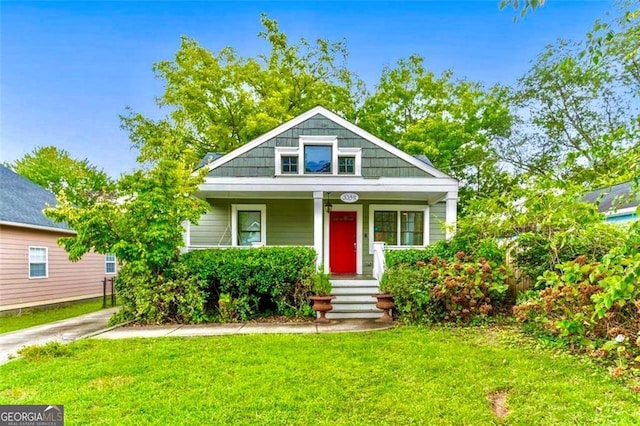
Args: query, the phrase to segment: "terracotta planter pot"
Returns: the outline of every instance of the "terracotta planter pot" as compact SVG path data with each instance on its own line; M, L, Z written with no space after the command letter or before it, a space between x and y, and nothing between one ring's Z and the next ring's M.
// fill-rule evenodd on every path
M326 317L326 312L327 312L333 309L331 301L336 298L335 296L311 296L310 298L313 302L313 309L321 315L317 318L315 322L318 323L326 323L330 322Z
M390 314L390 310L394 308L394 304L393 295L386 293L379 293L372 296L377 298L376 308L383 310L383 314L381 318L376 321L383 322L391 322L394 320Z

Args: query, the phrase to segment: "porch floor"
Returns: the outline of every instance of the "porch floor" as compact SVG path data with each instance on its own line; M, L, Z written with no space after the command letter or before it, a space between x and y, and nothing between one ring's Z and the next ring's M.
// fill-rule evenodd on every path
M331 274L330 277L331 280L375 280L375 278L371 275L345 274Z

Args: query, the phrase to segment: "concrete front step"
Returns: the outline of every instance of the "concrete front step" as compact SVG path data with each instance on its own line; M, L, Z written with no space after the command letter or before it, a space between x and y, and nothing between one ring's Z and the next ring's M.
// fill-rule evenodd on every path
M377 285L373 286L362 286L358 287L348 286L342 287L344 286L338 286L334 285L332 288L332 294L337 296L342 295L372 295L379 292Z
M352 312L348 311L336 311L334 307L334 310L326 313L326 317L329 319L361 319L380 318L382 315L382 311L378 310L374 311L356 311Z
M377 310L374 303L345 302L335 299L332 303L334 311L363 311Z
M376 303L376 299L371 293L347 294L349 293L339 294L333 293L336 297L332 303L362 303L367 304Z
M368 287L372 286L377 287L379 283L374 279L330 279L332 286L345 287Z

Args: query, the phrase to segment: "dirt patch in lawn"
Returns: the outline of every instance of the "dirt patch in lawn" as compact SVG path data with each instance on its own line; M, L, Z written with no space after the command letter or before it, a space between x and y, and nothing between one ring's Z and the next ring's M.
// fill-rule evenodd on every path
M507 406L507 399L508 393L505 391L493 393L488 395L488 398L490 402L492 411L499 419L504 419L509 413Z

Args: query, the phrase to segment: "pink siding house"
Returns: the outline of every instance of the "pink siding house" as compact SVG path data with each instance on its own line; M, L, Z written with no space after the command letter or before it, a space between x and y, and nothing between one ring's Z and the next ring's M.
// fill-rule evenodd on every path
M116 264L114 257L90 253L77 262L70 262L64 249L58 246L56 239L76 233L64 224L56 224L44 215L42 211L47 205L55 205L55 196L50 192L0 165L0 311L5 311L92 298L103 296L102 278L115 276Z

